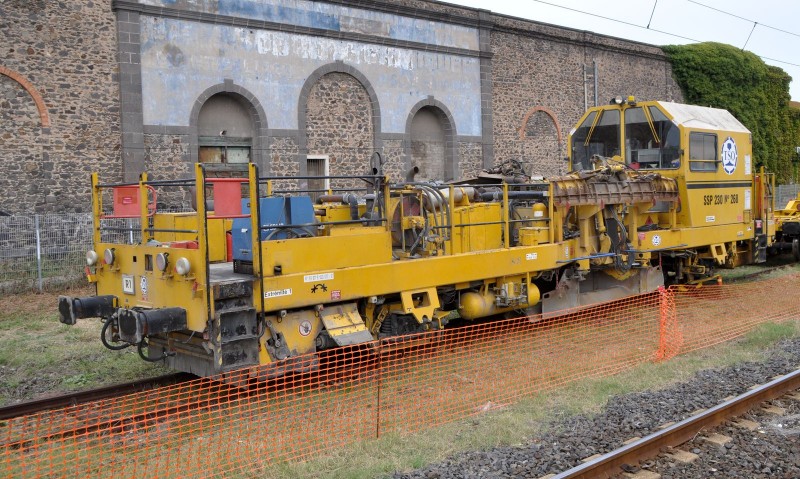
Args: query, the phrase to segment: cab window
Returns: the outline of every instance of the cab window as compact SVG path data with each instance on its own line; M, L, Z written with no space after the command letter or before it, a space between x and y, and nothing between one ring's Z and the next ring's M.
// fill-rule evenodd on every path
M625 160L633 169L677 168L680 164L679 141L680 136L678 126L668 119L658 108L650 106L646 111L643 107L628 108L625 112Z
M619 110L592 111L575 131L572 136L572 169L576 171L594 169L590 158L595 155L610 157L620 154L620 115Z
M712 172L717 170L718 159L717 156L717 134L693 132L690 135L690 146L689 144L690 155L689 162L691 171L708 171Z

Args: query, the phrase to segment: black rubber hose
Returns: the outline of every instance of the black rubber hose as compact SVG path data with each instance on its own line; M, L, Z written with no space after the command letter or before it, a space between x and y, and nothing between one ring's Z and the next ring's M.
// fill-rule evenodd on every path
M161 357L156 359L152 359L147 356L143 353L143 349L147 344L144 338L137 344L137 351L141 359L147 362L156 363L176 354L173 352L164 352Z
M129 343L124 343L120 345L114 345L110 344L106 338L106 334L110 325L112 324L112 319L107 319L104 324L101 331L101 336L100 334L102 344L107 348L111 350L122 350L132 345Z

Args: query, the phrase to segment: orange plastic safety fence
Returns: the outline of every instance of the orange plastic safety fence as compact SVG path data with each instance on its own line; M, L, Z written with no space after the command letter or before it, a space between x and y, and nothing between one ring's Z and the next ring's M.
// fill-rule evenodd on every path
M799 306L789 299L799 278L795 276L753 284L666 290L576 310L485 323L347 347L292 359L289 374L285 363L233 372L216 379L201 379L179 385L12 419L0 425L0 475L15 477L173 477L248 476L277 463L307 459L346 444L390 434L404 434L487 411L582 378L607 376L653 359L664 359L739 336L761 322L796 318Z
M681 354L731 340L746 333L759 324L767 322L778 322L800 318L800 302L797 298L797 288L800 283L800 275L793 274L756 282L729 284L720 286L692 287L673 286L669 289L674 295L677 315L683 340L679 349Z

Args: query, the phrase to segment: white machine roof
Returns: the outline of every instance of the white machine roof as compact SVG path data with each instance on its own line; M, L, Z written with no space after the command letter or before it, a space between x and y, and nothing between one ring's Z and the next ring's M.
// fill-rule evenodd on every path
M666 111L673 116L675 122L679 124L693 128L706 129L715 129L735 132L750 133L750 131L731 114L727 110L693 105L659 101L658 104Z

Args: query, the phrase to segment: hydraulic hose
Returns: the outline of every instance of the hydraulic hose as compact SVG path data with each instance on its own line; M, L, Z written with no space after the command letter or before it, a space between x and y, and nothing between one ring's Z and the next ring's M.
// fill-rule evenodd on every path
M118 345L113 345L106 340L106 336L109 326L112 324L113 320L109 318L105 322L102 328L100 336L102 344L107 348L111 350L120 350L125 349L132 345L129 343L125 343Z
M141 359L147 362L156 363L176 354L175 352L170 352L164 351L161 357L154 359L149 358L148 356L144 354L143 349L148 346L145 339L142 339L137 346L137 351Z

